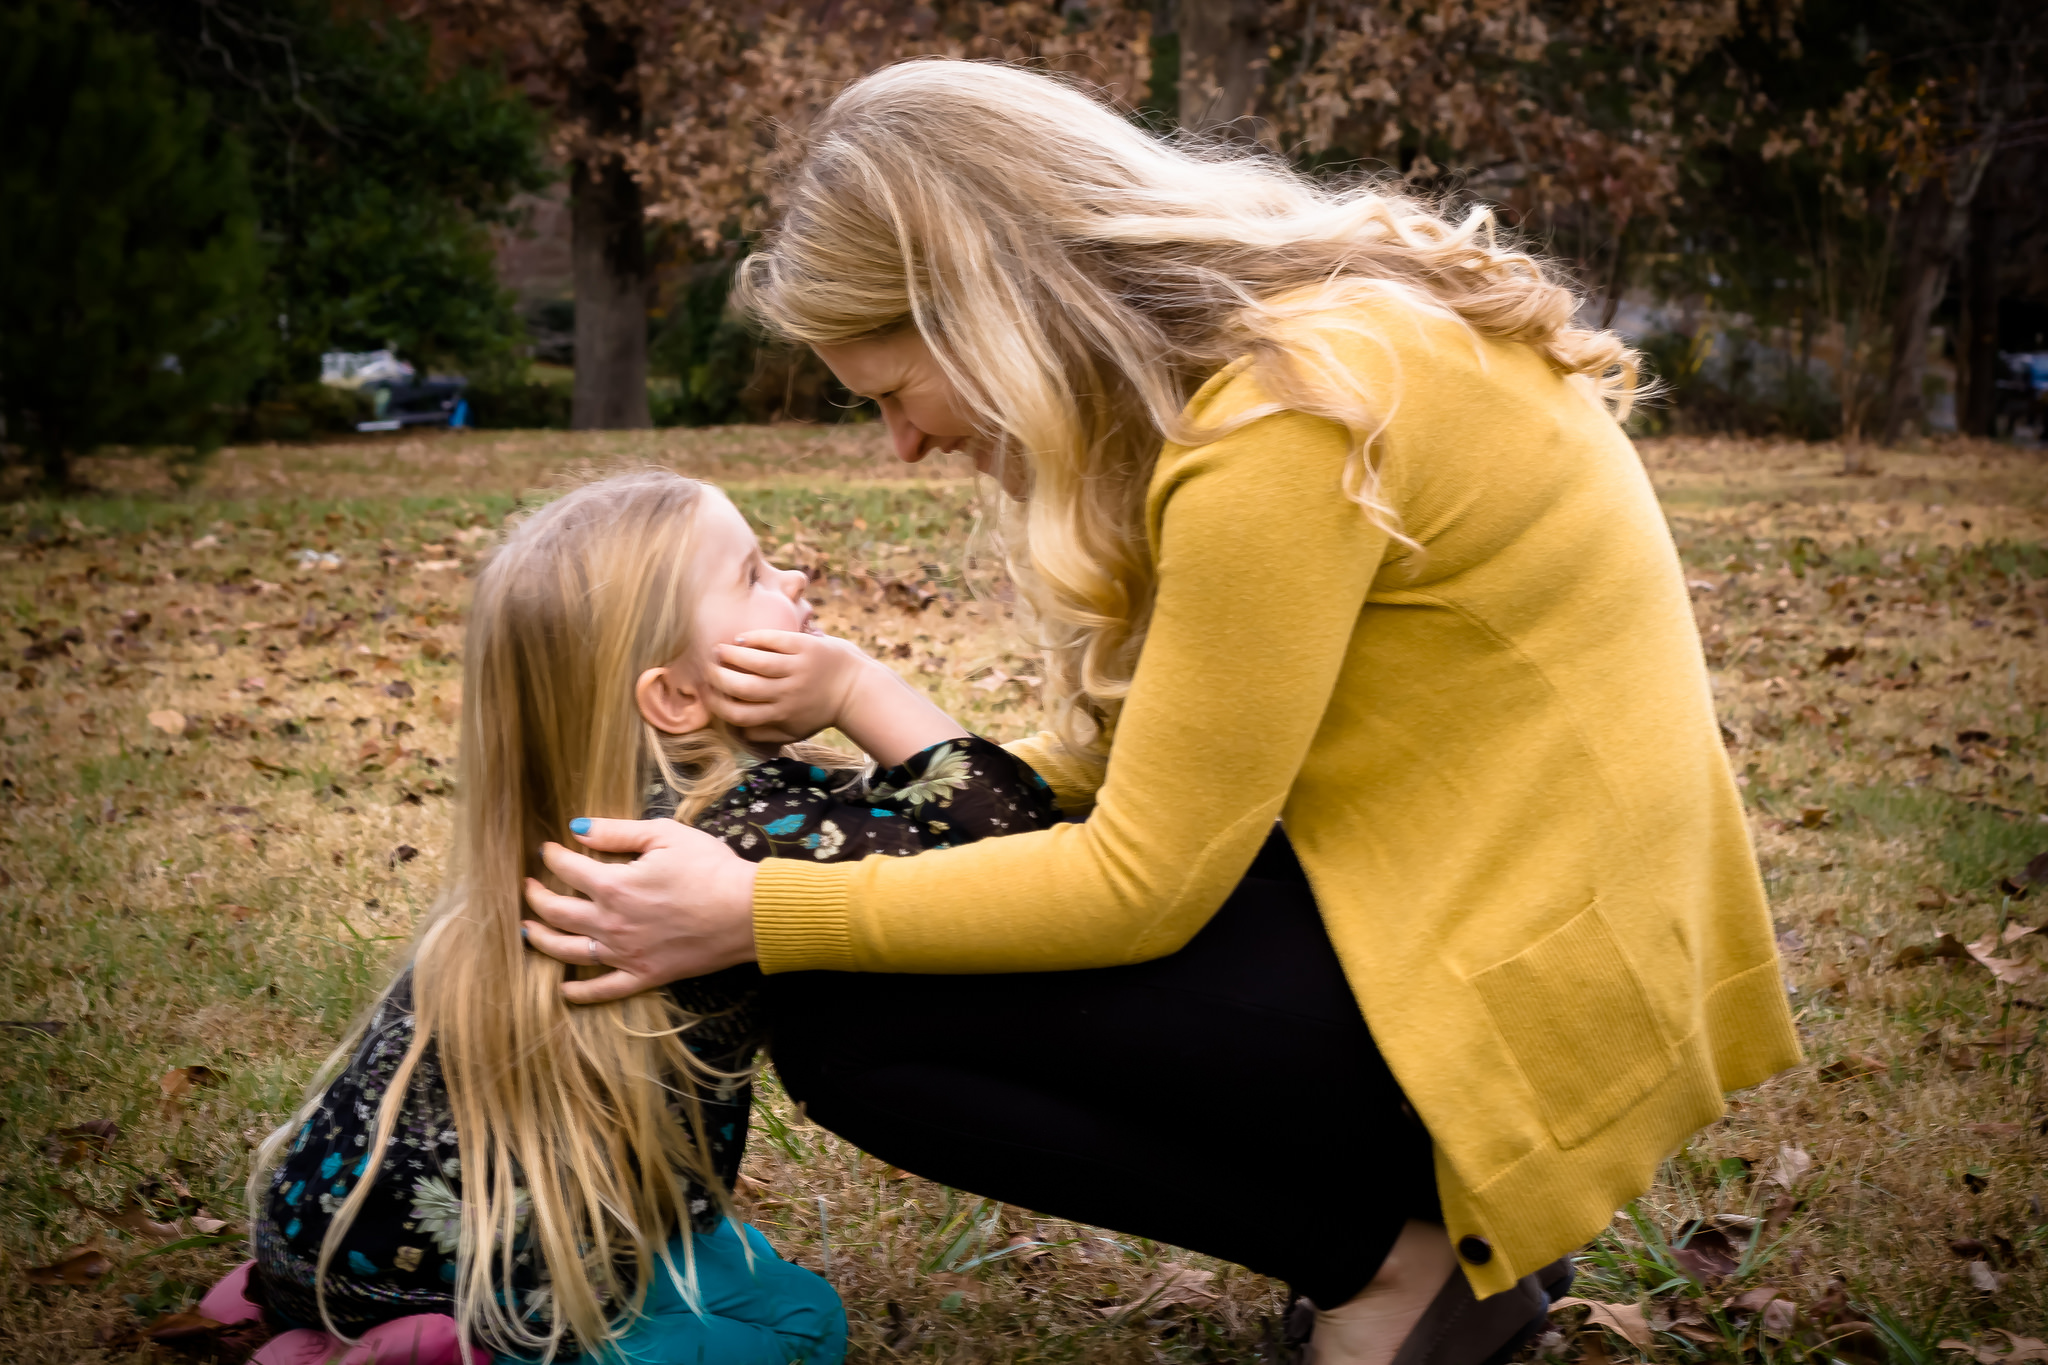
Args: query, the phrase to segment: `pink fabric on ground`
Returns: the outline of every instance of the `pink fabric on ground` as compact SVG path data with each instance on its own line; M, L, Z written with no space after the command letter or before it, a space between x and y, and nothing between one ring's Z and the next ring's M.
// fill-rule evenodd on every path
M225 1324L231 1324L254 1320L260 1317L260 1309L246 1297L247 1281L254 1268L254 1261L242 1264L219 1282L202 1298L196 1310L200 1315Z
M303 1328L287 1332L272 1339L255 1353L248 1365L388 1365L464 1365L454 1318L441 1314L420 1314L397 1319L370 1329L350 1348L326 1333ZM472 1345L467 1365L491 1365L489 1353Z
M252 1356L249 1365L491 1365L490 1354L472 1345L465 1363L454 1318L444 1314L419 1314L396 1319L367 1330L354 1346L348 1346L325 1332L299 1328L273 1337ZM204 1296L196 1310L203 1316L227 1325L259 1319L261 1310L247 1298L246 1286L254 1264L249 1261L225 1277Z

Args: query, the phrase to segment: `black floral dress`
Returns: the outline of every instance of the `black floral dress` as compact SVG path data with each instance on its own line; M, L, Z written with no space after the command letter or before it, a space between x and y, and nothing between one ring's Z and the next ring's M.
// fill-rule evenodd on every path
M1048 827L1057 818L1046 783L1000 747L979 737L948 741L873 774L829 770L783 756L749 766L741 783L694 822L752 862L774 856L849 862L873 854L904 856L1000 834ZM444 1082L431 1044L416 1069L372 1189L329 1267L326 1306L334 1325L353 1335L394 1317L452 1310L462 1200L462 1158ZM256 1269L250 1283L281 1326L321 1324L313 1293L314 1271L331 1217L366 1172L377 1107L414 1035L409 971L382 999L352 1059L290 1142L271 1177L265 1203L252 1224ZM767 1037L758 970L750 964L669 986L681 1007L704 1019L686 1035L694 1052L719 1071L745 1074ZM736 1179L747 1136L753 1087L742 1079L698 1095L707 1147L729 1191ZM549 1292L537 1253L515 1244L515 1292L530 1313L546 1315ZM710 1232L720 1216L715 1199L693 1190L689 1205L698 1231ZM673 817L675 794L658 782L651 787L645 818Z

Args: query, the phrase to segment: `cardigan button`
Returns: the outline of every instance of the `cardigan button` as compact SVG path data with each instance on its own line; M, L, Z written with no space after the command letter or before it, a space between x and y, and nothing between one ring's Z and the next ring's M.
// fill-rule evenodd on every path
M1493 1250L1487 1239L1474 1235L1467 1235L1459 1240L1456 1249L1462 1259L1474 1265L1485 1265L1492 1259Z

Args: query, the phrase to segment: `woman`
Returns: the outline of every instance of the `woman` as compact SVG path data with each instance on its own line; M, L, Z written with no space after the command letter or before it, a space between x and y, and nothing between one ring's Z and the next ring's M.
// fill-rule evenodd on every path
M1799 1059L1758 876L1723 751L1679 564L1647 478L1615 421L1629 403L1635 360L1615 337L1575 326L1572 293L1475 215L1459 224L1376 188L1323 189L1260 156L1163 144L1051 77L938 60L889 68L846 90L823 118L778 234L747 263L740 299L774 330L814 347L852 389L877 399L902 459L963 448L1021 504L1012 565L1045 642L1053 731L1014 746L1080 821L895 861L747 863L677 827L598 821L589 846L644 855L619 866L550 846L546 863L591 902L528 886L537 947L617 970L564 991L595 1001L750 960L770 978L778 1069L813 1118L908 1169L1003 1200L1192 1247L1288 1279L1316 1305L1316 1361L1478 1363L1534 1330L1563 1256L1598 1232L1723 1100ZM736 642L720 649L727 718L776 739L819 721L786 701L784 655Z

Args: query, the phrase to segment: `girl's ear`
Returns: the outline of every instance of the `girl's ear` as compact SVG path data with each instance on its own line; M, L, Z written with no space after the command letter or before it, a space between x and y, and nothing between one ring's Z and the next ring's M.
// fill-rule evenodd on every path
M701 730L710 725L711 715L697 691L675 668L656 667L644 671L637 680L635 694L637 706L644 720L658 731L679 736Z

